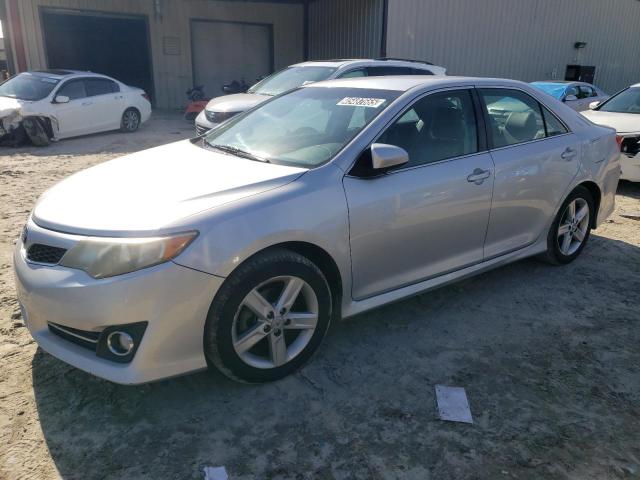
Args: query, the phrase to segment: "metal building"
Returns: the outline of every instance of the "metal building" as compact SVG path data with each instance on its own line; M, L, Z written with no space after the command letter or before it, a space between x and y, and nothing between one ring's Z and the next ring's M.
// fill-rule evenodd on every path
M12 73L29 69L68 68L98 71L143 88L151 94L157 107L179 107L185 104L185 91L194 84L204 84L209 96L219 95L221 85L235 79L253 83L257 78L304 59L392 56L430 61L446 67L449 74L508 77L527 81L595 74L594 83L611 93L629 84L640 81L640 65L637 61L640 42L636 29L640 22L640 2L636 0L239 0L0 0L0 16L5 32L7 60Z

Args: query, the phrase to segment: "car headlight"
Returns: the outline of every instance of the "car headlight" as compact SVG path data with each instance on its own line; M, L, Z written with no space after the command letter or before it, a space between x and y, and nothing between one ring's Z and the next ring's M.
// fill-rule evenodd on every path
M92 237L80 241L67 251L60 262L60 265L85 271L94 278L99 279L124 274L166 262L178 256L198 235L196 231L167 236L143 238L110 238Z

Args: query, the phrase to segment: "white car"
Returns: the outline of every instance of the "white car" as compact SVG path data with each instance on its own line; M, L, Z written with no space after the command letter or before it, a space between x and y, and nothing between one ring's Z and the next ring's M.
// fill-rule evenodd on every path
M144 90L126 85L110 77L96 73L65 70L48 70L22 73L0 84L0 140L9 141L18 141L26 134L35 145L45 145L50 141L99 132L120 129L125 132L132 132L149 119L151 112L151 105L148 96Z
M443 77L446 73L446 69L428 62L390 58L381 58L377 59L352 59L317 61L310 61L292 65L265 78L253 86L245 93L225 95L212 99L197 117L195 123L197 135L201 135L237 114L254 107L272 97L301 86L318 81L331 79L387 76L408 75L438 75Z
M593 102L590 106L591 110L580 113L594 123L616 129L623 156L621 164L621 179L640 183L640 83L626 88L603 103Z

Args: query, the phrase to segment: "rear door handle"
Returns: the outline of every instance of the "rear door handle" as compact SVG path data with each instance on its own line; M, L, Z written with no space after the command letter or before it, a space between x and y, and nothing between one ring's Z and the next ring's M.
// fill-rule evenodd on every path
M561 158L568 161L572 159L577 155L577 151L576 150L569 147L561 154Z
M467 177L467 181L471 183L476 183L474 184L479 185L483 183L485 179L486 179L491 175L491 171L487 170L483 170L479 168L477 168Z
M86 102L82 103L82 106L87 106L92 105L92 102Z

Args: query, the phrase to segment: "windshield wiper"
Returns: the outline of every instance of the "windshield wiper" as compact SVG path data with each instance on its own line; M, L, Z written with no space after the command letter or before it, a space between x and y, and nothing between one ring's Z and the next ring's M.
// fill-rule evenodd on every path
M265 163L270 163L270 160L255 155L251 153L232 146L207 143L210 147L232 155L253 160L258 161Z

